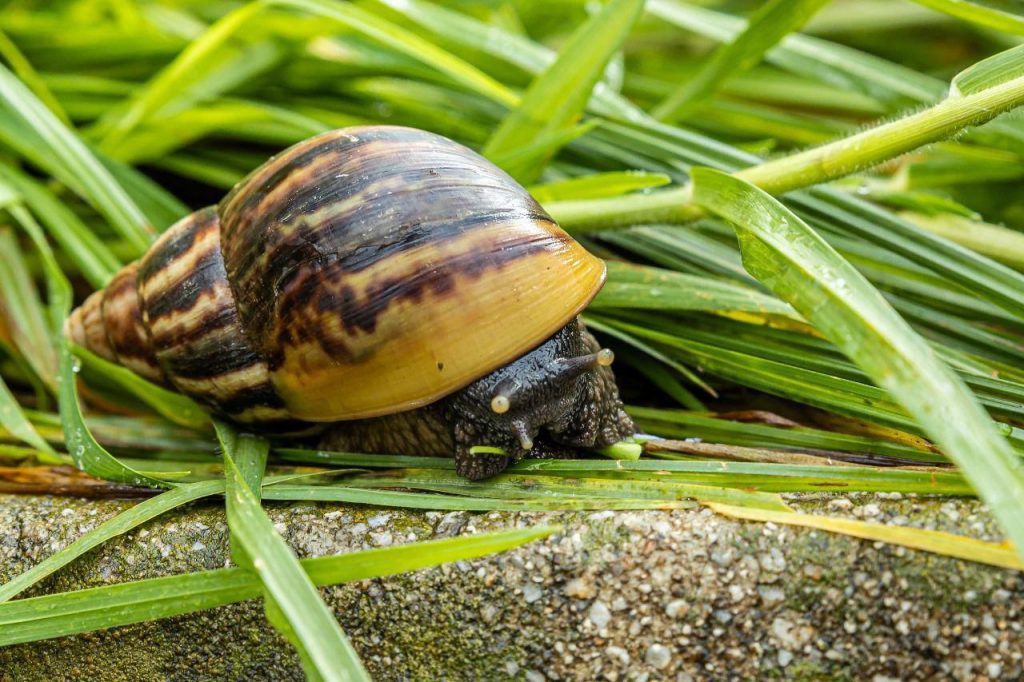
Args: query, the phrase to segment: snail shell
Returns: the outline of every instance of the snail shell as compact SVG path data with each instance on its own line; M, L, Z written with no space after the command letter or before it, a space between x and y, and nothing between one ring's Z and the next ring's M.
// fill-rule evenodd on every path
M432 403L530 351L573 319L589 302L604 282L605 266L558 227L521 185L476 153L443 137L415 129L380 126L336 130L299 143L265 163L237 185L218 206L199 210L173 225L138 262L124 267L103 291L95 293L69 318L68 331L74 341L152 380L171 385L238 422L351 420L396 413Z

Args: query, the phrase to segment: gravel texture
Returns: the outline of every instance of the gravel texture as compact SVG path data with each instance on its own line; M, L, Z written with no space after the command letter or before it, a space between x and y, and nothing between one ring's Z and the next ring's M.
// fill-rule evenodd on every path
M502 555L323 590L374 677L380 680L687 680L724 679L991 680L1024 678L1024 578L1018 573L806 529L732 521L705 510L539 514L413 512L303 503L268 506L273 521L301 557L540 523L560 523L565 532ZM0 650L0 680L300 680L302 671L286 643L265 624L260 604L251 602L189 616ZM112 542L49 579L36 594L226 565L228 553L227 527L218 505L209 501L169 515ZM0 496L0 581L7 580L129 504L60 498ZM884 495L795 498L790 501L806 510L952 531L997 540L992 520L978 503Z

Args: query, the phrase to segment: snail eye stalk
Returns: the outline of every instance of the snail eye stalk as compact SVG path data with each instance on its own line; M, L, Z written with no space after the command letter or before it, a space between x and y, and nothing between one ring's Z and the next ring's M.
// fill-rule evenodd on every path
M520 445L523 450L531 450L534 444L532 437L527 429L525 424L521 422L517 422L512 425L516 435L519 440Z
M558 361L552 378L559 380L566 381L577 377L600 366L605 367L611 365L614 360L614 352L606 348L595 353L571 358L563 358Z
M497 414L505 414L510 408L510 401L507 395L502 394L498 394L491 401L490 406L492 411Z

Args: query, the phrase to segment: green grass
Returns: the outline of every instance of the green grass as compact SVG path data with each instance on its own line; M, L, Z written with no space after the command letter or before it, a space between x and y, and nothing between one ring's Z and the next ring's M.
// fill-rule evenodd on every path
M12 1L0 18L0 463L72 464L102 479L165 489L0 587L2 643L29 641L184 613L244 599L263 598L269 620L294 644L310 679L358 679L366 673L314 587L505 550L554 531L544 528L442 541L425 561L413 546L299 562L269 524L260 501L314 500L423 509L504 510L682 509L700 503L738 518L809 526L1005 566L1019 566L1024 544L1024 198L1018 190L1024 164L1024 72L1024 17L980 2L924 0L892 30L857 0L688 4L681 0L478 3L415 0L111 3ZM523 182L566 229L610 262L608 283L586 314L589 326L619 354L616 369L631 411L646 434L700 443L642 438L576 461L523 461L489 482L471 483L454 476L451 460L318 451L236 434L220 424L220 444L204 409L64 342L59 331L69 310L188 211L213 202L251 169L287 145L330 128L377 122L432 129L480 150ZM235 568L60 595L9 600L103 542L194 499L225 496ZM792 512L777 494L825 490L981 496L1018 549L910 529L893 529Z

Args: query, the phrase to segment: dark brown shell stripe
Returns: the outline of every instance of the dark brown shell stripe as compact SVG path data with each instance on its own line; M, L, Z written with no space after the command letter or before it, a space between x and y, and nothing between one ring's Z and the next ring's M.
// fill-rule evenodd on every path
M455 286L457 276L476 278L488 271L499 271L507 263L537 252L557 248L558 234L548 234L541 236L532 235L527 239L510 240L498 247L492 242L467 235L463 237L465 252L449 258L445 268L430 267L428 258L420 259L412 250L404 252L404 258L389 269L386 275L372 280L364 286L362 295L353 284L352 272L341 262L330 263L320 268L303 268L280 293L278 311L281 317L277 328L278 336L273 346L280 348L292 342L317 337L322 344L331 345L332 337L328 332L332 326L328 320L317 321L322 314L337 319L338 325L349 335L360 331L371 335L375 331L378 316L392 304L405 301L417 303L428 293L443 294ZM336 343L333 355L351 361L358 359L346 357L345 346ZM496 225L508 225L510 221L492 221ZM272 369L274 364L272 355L269 361Z
M137 291L137 281L138 263L132 263L122 269L104 289L102 300L102 311L103 327L119 363L148 380L164 384L168 383L153 353L139 306Z
M221 253L219 227L216 211L212 207L194 213L170 228L142 259L139 269L138 293L143 317L156 358L165 374L178 390L240 422L271 422L287 420L288 415L269 381L266 365L248 344L240 328L232 293L227 281Z
M455 142L421 131L396 127L376 127L330 132L296 146L271 161L237 186L221 204L225 263L245 327L254 346L261 349L273 371L289 345L315 338L339 362L359 362L359 358L346 356L344 345L326 335L316 311L338 310L346 328L373 332L376 317L397 300L415 300L428 288L439 294L460 275L475 277L512 259L530 256L532 249L490 244L471 247L477 226L525 221L555 225L547 214L514 180L481 157ZM449 262L447 272L437 272L429 261L415 262L416 252L447 243L464 256ZM385 277L368 282L354 275L371 268L388 273ZM548 241L570 238L554 227ZM553 249L552 243L536 244L535 249Z

